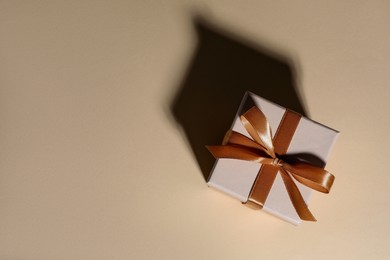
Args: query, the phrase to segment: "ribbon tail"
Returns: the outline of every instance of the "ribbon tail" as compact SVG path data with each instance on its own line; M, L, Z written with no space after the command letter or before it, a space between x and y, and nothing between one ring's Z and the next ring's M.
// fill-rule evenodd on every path
M308 208L298 188L294 182L292 178L284 169L280 169L280 172L286 188L288 192L291 201L297 213L302 220L309 221L316 221L315 217L312 214Z

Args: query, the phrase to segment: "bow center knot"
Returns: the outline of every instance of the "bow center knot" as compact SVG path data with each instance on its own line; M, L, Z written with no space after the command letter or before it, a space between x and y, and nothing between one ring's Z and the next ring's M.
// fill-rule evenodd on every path
M278 158L274 158L273 162L272 160L272 165L277 167L281 167L282 166L284 162L280 159Z

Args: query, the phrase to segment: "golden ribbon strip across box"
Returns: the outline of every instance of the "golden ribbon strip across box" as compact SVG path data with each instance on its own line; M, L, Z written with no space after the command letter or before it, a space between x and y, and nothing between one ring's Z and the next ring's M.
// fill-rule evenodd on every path
M322 168L310 165L306 163L298 163L290 164L283 161L280 157L285 154L300 120L301 115L287 109L273 139L271 128L265 116L261 110L254 106L242 115L240 118L246 130L252 138L251 139L235 131L229 131L226 136L223 145L215 146L206 146L215 158L225 158L236 159L255 162L262 164L251 190L246 204L250 207L260 209L263 207L276 176L278 172L280 173L291 201L301 220L309 221L317 221L308 208L298 188L294 182L293 178L304 185L312 189L328 194L335 178L332 174Z

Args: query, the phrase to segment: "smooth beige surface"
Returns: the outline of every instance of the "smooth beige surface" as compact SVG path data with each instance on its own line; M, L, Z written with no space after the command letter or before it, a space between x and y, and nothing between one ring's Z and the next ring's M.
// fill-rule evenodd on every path
M388 104L390 100L390 3L386 1L207 1L0 1L0 259L309 259L390 259L389 148L390 118ZM312 118L340 130L341 134L327 167L336 175L336 182L330 195L315 194L310 207L320 222L293 226L262 212L251 211L236 201L207 187L187 141L169 111L169 107L188 66L196 43L192 17L195 12L209 21L250 41L267 47L292 59L297 73L297 84Z

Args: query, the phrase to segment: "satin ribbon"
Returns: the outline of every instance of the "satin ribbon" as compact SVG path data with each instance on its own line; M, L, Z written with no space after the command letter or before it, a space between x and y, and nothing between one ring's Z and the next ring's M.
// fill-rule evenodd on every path
M317 221L308 208L298 188L293 179L310 188L323 193L329 193L331 187L335 178L332 174L322 168L310 165L306 163L298 163L290 164L282 160L280 156L287 152L287 149L300 119L300 115L290 111L286 111L281 123L285 125L282 129L279 125L276 136L273 141L271 128L265 116L260 109L254 106L242 115L240 118L246 130L252 138L251 139L235 131L229 131L225 137L223 145L215 146L206 146L215 158L226 158L243 160L258 163L262 165L250 193L248 200L246 204L253 208L262 208L267 198L269 192L278 173L280 174L284 183L291 201L301 220L310 221Z

